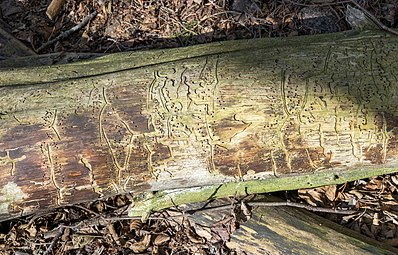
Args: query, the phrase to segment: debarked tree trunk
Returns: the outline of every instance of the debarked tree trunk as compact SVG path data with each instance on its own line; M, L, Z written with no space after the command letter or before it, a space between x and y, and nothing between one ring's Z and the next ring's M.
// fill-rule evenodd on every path
M35 57L0 63L0 220L59 206L72 204L126 192L140 192L213 185L251 180L252 187L241 189L241 193L292 189L338 183L374 175L398 171L397 124L398 88L398 37L380 32L364 32L359 34L345 33L290 38L232 41L175 49L115 54L87 61L62 65L21 67L22 63L35 63ZM222 194L234 196L237 185Z

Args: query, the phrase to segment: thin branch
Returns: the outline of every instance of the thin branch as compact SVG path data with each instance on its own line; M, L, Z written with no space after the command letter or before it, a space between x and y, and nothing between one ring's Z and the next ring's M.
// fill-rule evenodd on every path
M336 209L321 207L313 206L305 204L287 201L282 201L280 202L248 202L247 205L252 206L275 207L286 206L300 208L305 209L309 211L315 212L319 212L348 215L359 213L359 211L355 210L346 210ZM194 210L189 210L184 213L191 214L191 215L198 212L205 211L213 211L227 209L231 208L231 204L224 204L226 205L215 206L213 207L201 208Z
M53 254L51 253L56 243L59 238L63 233L65 228L63 225L61 225L58 230L57 233L53 239L50 245L47 249L43 254L44 255L46 255Z
M284 0L292 4L299 6L310 7L315 7L313 6L319 7L323 7L327 6L338 5L346 3L349 3L353 0L346 0L334 2L321 3L317 3L307 4L298 2L291 0Z
M395 30L386 26L381 22L372 14L359 4L355 1L354 0L350 0L350 3L354 4L357 7L372 21L381 29L390 33L395 34L393 35L398 35L398 31Z
M280 202L249 202L248 205L253 206L262 206L271 207L286 206L300 208L305 209L309 211L318 212L330 213L337 214L342 214L346 215L359 213L359 211L355 210L346 210L336 209L321 207L313 206L305 204L287 201L284 201Z
M48 47L56 42L64 39L83 28L88 22L96 16L97 12L98 11L94 11L94 12L85 17L82 21L82 22L76 25L70 29L64 32L63 32L55 38L49 41L41 46L37 49L37 52L39 52Z

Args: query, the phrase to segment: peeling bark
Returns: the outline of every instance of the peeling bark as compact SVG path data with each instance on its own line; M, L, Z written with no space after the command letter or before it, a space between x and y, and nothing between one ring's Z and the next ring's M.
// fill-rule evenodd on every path
M303 175L316 177L325 172L349 172L360 169L374 169L374 173L388 173L397 171L397 69L397 37L379 32L364 32L359 34L343 33L283 39L265 39L227 42L176 49L115 54L87 61L61 65L12 68L20 61L1 62L0 75L0 207L0 220L49 208L92 200L125 192L138 192L221 184L227 182L269 178L275 175L280 178ZM285 183L280 189L289 189L296 185ZM21 59L21 63L34 62L33 58ZM15 195L11 192L5 187L15 187Z

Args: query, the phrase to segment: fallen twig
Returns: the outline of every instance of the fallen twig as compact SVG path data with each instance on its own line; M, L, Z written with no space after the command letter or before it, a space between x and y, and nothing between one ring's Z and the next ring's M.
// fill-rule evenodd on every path
M53 253L51 253L53 248L54 247L56 242L63 233L63 232L65 228L62 224L61 226L59 226L57 233L53 239L50 245L47 249L43 254L44 255L48 255Z
M346 3L350 3L352 1L350 0L345 0L341 1L333 2L320 3L320 2L309 4L302 3L291 0L285 0L288 2L295 5L299 6L310 7L315 7L313 6L319 7L323 7L327 6L338 5Z
M39 52L53 44L58 41L62 40L70 35L75 32L81 29L92 19L96 16L97 12L98 11L94 11L94 12L85 17L82 22L76 25L70 29L64 32L63 32L55 38L51 40L39 47L36 51Z
M395 30L386 26L381 22L372 14L359 4L356 1L350 0L350 2L360 9L365 15L381 29L390 33L395 34L393 35L398 35L398 31Z
M330 213L347 215L359 213L361 211L353 210L345 210L328 208L322 207L318 207L305 204L287 201L282 201L278 202L248 202L247 205L252 206L276 207L282 206L286 206L300 208L305 209L309 211L318 212ZM186 213L191 214L193 214L200 211L223 210L224 209L231 208L231 204L226 204L224 205L209 207L201 208L199 209L186 211Z
M264 206L271 207L286 206L300 208L305 209L309 211L318 212L331 213L338 214L342 214L346 215L359 213L359 211L355 210L346 210L336 209L321 207L313 206L305 204L294 202L287 201L284 201L280 202L251 202L247 203L248 205L253 206Z

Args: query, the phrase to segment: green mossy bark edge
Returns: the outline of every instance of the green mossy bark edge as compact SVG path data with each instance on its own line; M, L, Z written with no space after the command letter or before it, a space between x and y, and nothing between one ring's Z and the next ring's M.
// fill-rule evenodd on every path
M398 172L398 167L371 168L359 167L346 172L337 170L327 170L321 171L316 174L277 176L256 180L231 182L217 185L162 191L154 194L146 193L142 196L147 198L136 201L133 206L129 211L129 216L140 216L144 219L154 212L178 205L205 201L218 198L223 198L231 196L241 196L287 190L293 190L307 188L313 188L328 185L342 184L348 182L371 177Z

